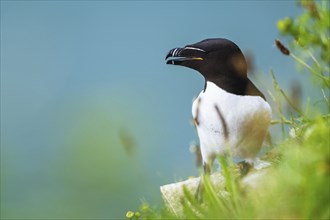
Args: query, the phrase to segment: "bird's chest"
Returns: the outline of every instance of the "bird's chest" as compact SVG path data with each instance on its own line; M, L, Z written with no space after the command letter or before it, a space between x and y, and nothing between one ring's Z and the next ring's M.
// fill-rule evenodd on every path
M202 92L196 99L193 103L192 109L192 113L195 123L200 135L204 132L204 133L212 138L212 136L222 136L226 134L230 130L232 130L239 125L239 124L244 118L241 111L241 104L237 102L239 100L231 100L227 94L219 92L215 92L211 93L206 91L205 93Z
M192 112L193 117L196 126L202 149L207 152L203 154L222 153L225 145L229 145L235 151L236 148L240 152L243 144L245 146L252 145L259 145L256 141L262 140L264 134L266 130L270 120L271 111L269 106L262 98L254 96L241 96L228 93L213 84L208 84L205 92L201 92L194 102L193 101Z
M193 103L192 110L192 114L194 119L196 123L197 128L199 127L208 130L208 132L217 134L237 126L241 123L249 112L249 108L244 108L244 100L239 96L228 93L220 89L216 89L212 87L203 92L200 93Z

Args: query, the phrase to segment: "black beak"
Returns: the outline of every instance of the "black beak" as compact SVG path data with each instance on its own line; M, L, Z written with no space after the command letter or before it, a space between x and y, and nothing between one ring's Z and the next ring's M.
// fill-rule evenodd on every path
M175 48L169 51L165 58L166 62L166 64L178 65L182 65L182 63L186 61L190 61L194 60L199 61L203 60L203 56L205 52L204 50L196 48L190 47L186 47L184 48Z

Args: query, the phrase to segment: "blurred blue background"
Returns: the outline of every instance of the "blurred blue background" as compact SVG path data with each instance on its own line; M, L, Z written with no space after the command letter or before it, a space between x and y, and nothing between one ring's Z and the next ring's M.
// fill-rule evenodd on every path
M206 38L225 37L237 43L246 54L252 54L255 68L250 77L265 94L272 87L269 70L273 69L283 87L288 88L293 79L298 79L294 62L281 54L274 45L274 39L279 38L276 26L278 19L299 14L295 1L156 1L1 1L1 218L123 218L127 210L137 210L142 200L161 205L159 186L198 174L194 161L194 155L188 151L190 143L199 141L190 122L192 100L203 87L203 78L193 70L165 65L164 57L170 49L199 41Z

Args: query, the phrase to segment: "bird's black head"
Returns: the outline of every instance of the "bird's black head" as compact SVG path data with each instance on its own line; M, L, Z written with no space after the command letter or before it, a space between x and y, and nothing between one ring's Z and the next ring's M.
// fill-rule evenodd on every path
M213 82L226 91L236 94L243 95L246 89L247 80L247 65L244 56L239 48L236 44L229 40L221 38L217 38L215 39L207 39L194 44L188 45L182 48L175 48L169 51L165 59L167 64L179 65L191 68L201 73L207 81Z

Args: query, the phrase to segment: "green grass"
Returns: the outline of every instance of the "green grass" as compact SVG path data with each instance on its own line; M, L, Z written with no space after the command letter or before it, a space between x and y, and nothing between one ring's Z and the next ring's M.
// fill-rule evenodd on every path
M318 98L323 107L318 107L310 104L304 108L294 105L296 100L292 100L284 91L276 80L276 73L271 73L274 90L271 96L276 105L272 107L278 118L273 120L271 124L279 124L282 128L282 141L266 154L266 160L271 161L272 165L258 180L257 188L245 187L237 174L237 169L232 169L234 165L224 157L219 158L225 180L225 186L221 194L217 191L212 184L208 175L202 175L204 186L203 202L201 203L196 200L192 192L184 188L184 196L181 202L184 208L183 215L179 218L188 219L330 219L330 137L330 104L329 100L330 92L329 66L330 60L330 27L329 2L299 1L300 6L305 9L301 16L294 18L285 18L277 23L281 35L287 39L290 50L278 40L276 43L279 49L306 72L311 75L311 86L322 91L322 96ZM166 219L171 218L178 219L165 207L158 209L154 208L148 204L143 204L138 212L127 212L127 218L134 219ZM284 115L284 106L289 106L291 113Z

